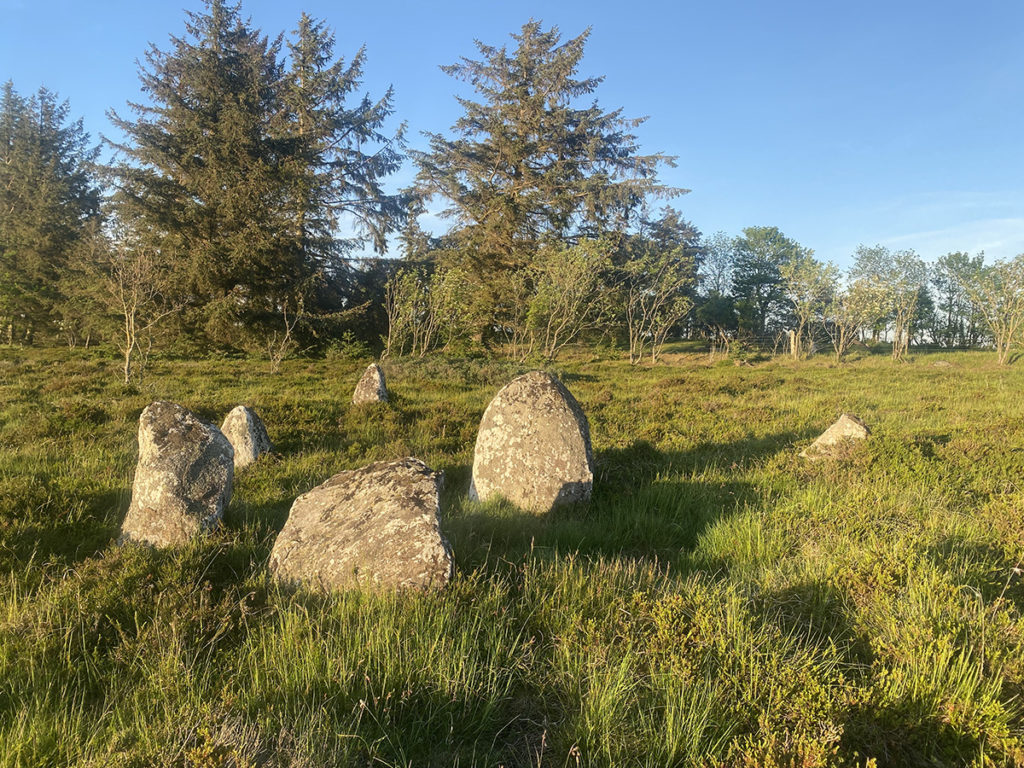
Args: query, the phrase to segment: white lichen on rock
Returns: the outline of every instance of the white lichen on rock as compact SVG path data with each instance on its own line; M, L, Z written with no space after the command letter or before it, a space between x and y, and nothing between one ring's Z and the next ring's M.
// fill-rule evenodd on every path
M342 472L294 500L287 522L275 542L269 564L275 579L290 583L299 583L325 590L352 588L443 588L453 575L453 561L449 544L440 530L440 495L442 476L414 457L396 461L375 463L361 469Z
M217 427L203 421L182 406L158 400L147 407L140 416L138 433L139 453L130 506L122 527L121 541L136 541L159 546L181 545L218 525L230 500L233 480L234 452L230 443Z
M533 371L515 379L498 392L487 408L482 418L475 447L470 498L483 500L499 495L528 511L544 513L557 505L589 500L593 482L593 461L588 421L577 401L557 378L542 371Z
M221 427L221 431L230 442L234 450L234 464L236 471L254 462L261 456L273 450L265 425L255 411L247 406L239 405L228 414Z

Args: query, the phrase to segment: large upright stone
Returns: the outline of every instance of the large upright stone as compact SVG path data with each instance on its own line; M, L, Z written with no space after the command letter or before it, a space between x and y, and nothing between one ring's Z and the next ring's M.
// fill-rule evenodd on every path
M341 472L295 500L286 523L274 544L269 565L275 577L285 582L302 583L328 590L335 588L439 588L446 585L454 572L451 550L440 529L440 493L443 476L413 457L397 461L375 463L360 469Z
M849 447L850 443L866 439L870 433L865 423L856 416L849 413L845 413L806 449L800 453L800 456L811 460L838 457Z
M140 416L138 433L139 453L130 506L122 528L121 541L137 541L159 546L181 545L218 525L230 500L232 490L234 454L231 444L216 426L206 423L180 405L159 401L148 406Z
M522 508L539 513L547 512L556 505L589 500L593 481L593 463L588 421L577 401L558 379L542 371L533 371L515 379L498 392L484 412L475 446L470 499L485 499L498 494Z
M247 466L255 461L261 456L273 450L265 425L255 411L246 406L238 405L228 414L221 427L221 431L231 444L234 450L234 468L237 470Z
M372 363L364 372L355 389L352 400L354 405L361 405L388 401L388 393L384 373L378 364Z

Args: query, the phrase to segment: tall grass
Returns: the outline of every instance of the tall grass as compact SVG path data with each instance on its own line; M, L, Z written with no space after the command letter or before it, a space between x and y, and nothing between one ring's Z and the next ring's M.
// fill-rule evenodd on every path
M347 404L365 362L289 360L272 376L264 363L243 360L157 361L138 388L117 384L116 361L94 351L2 351L0 377L0 766L567 766L704 766L1023 765L1024 663L1024 490L1024 372L998 368L984 352L944 355L955 367L935 369L925 354L905 366L869 356L839 367L822 360L737 367L680 349L652 369L583 353L557 370L590 417L597 462L593 502L535 517L500 501L473 504L466 497L476 426L491 395L521 368L488 360L431 358L389 363L390 404L365 410ZM340 470L410 453L445 471L444 526L457 556L458 578L444 593L314 593L278 587L265 574L270 548L294 498ZM177 551L114 545L129 500L138 414L155 398L176 400L217 423L238 402L257 407L279 452L239 474L224 526L210 537ZM842 462L805 463L796 454L843 411L854 411L872 427L873 437Z

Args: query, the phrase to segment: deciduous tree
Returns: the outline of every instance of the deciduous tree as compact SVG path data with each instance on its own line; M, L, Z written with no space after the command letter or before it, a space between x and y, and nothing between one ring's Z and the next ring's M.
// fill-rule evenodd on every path
M838 269L833 265L820 262L814 259L811 250L805 250L782 264L780 270L785 294L791 304L795 321L792 355L797 358L804 353L806 342L805 335L814 322L822 320L825 308L836 289L838 278Z
M963 288L979 313L992 336L1000 366L1008 364L1013 348L1022 342L1024 334L1024 253L1010 260L1000 260L978 270L964 279Z
M836 362L841 362L858 337L861 330L876 320L884 311L884 296L879 286L871 284L866 278L847 280L847 285L836 290L824 307L824 328L831 341L836 357Z
M774 227L747 227L734 242L735 258L732 279L732 292L745 330L759 337L764 336L769 324L787 304L781 271L782 265L811 252Z
M902 360L908 351L913 319L915 315L920 289L926 282L927 270L922 260L913 250L892 250L880 245L869 247L862 245L857 249L851 275L852 279L863 279L874 289L879 290L882 298L882 314L888 317L892 332L892 355L894 360Z

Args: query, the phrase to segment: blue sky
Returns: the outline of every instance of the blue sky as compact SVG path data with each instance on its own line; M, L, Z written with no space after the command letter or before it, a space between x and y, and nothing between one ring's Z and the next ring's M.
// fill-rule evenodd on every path
M606 76L596 95L604 109L623 108L626 116L650 116L638 132L643 150L675 154L678 166L662 173L664 182L693 190L673 204L704 232L737 234L745 226L771 225L843 267L859 243L914 249L929 260L952 250L983 251L994 259L1024 253L1024 3L1020 0L836 2L730 0L691 2L470 2L466 1L343 3L320 0L244 0L243 10L256 26L271 34L293 29L302 9L328 22L337 35L337 53L348 56L365 43L368 54L365 88L374 96L394 84L398 118L408 122L412 147L423 146L419 131L446 131L459 114L453 95L465 90L437 67L474 54L473 39L500 45L531 16L560 28L566 37L593 28L580 74ZM201 0L152 1L0 0L0 80L12 79L23 95L44 84L66 99L94 137L112 132L104 112L140 98L136 66L150 42L167 49L169 35L183 33L184 9L199 9ZM408 168L395 179L396 187L412 178Z

